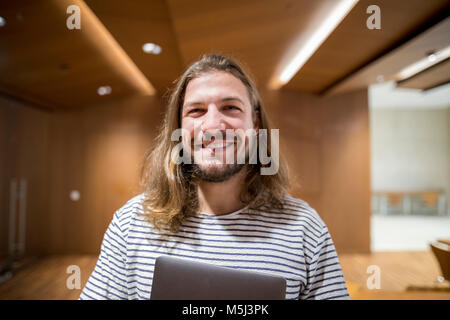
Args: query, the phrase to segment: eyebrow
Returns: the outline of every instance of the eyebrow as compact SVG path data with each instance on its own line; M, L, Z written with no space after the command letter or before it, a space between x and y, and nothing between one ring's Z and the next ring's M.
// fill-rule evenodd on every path
M244 102L238 97L232 96L228 96L230 97L226 97L219 100L219 102L221 102L238 101L242 104L244 105ZM204 104L203 102L195 101L191 102L190 102L184 105L183 108L197 105L201 105Z

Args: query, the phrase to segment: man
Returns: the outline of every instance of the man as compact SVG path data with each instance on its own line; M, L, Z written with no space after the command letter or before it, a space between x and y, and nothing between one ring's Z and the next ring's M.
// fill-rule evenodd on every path
M169 255L234 268L283 276L287 281L286 299L349 299L340 265L333 242L326 226L315 210L302 200L293 197L287 193L288 181L286 168L281 157L276 165L252 157L255 149L251 147L256 137L258 151L265 151L274 163L278 158L272 148L278 141L270 133L262 140L261 132L272 132L254 85L236 62L220 55L206 55L190 66L178 81L170 97L164 123L155 148L147 157L142 170L143 193L133 198L115 213L104 237L98 262L79 299L149 299L155 260L158 256ZM174 138L174 131L182 129L181 142ZM262 174L269 166L275 167L276 171ZM246 161L242 164L236 160L243 154ZM242 132L258 133L243 136ZM236 134L227 137L228 131Z

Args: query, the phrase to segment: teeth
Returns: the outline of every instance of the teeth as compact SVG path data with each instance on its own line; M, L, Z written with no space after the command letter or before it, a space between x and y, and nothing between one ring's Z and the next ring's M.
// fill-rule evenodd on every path
M212 143L206 146L202 145L203 148L206 148L213 149L227 147L233 144L233 142L227 142L229 143L224 142L222 143Z

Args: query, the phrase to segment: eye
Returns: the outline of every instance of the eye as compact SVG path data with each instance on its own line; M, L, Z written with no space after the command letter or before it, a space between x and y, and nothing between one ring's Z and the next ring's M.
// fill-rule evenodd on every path
M240 108L232 105L228 105L224 107L224 109L229 110L240 110Z
M202 109L200 108L194 108L190 110L186 113L188 114L197 113L202 111Z

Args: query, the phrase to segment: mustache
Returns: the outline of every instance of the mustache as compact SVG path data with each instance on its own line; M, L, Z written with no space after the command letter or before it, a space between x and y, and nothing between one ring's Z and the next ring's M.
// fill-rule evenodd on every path
M227 132L224 130L219 130L221 131L210 132L206 132L200 135L195 136L191 138L191 146L206 146L216 141L219 141L231 143L237 143L239 142L241 138L238 134L234 133Z

